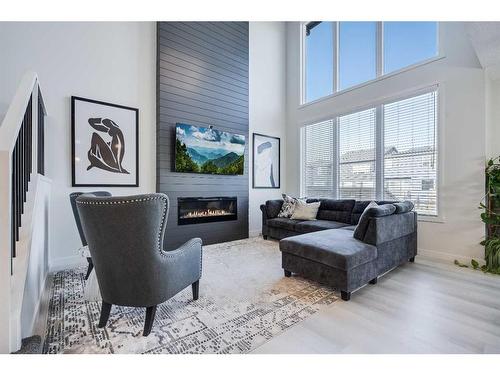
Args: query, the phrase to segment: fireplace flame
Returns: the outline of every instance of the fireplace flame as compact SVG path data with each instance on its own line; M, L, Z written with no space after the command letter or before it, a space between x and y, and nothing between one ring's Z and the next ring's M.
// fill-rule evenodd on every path
M182 219L189 218L209 217L210 216L222 216L233 215L235 214L231 212L223 209L201 209L197 210L189 211L181 216Z

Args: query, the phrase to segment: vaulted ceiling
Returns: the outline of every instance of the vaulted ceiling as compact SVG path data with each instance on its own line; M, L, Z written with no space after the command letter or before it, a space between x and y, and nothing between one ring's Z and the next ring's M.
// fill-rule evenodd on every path
M470 40L482 67L486 69L491 79L500 79L500 22L468 22L465 26L466 32Z

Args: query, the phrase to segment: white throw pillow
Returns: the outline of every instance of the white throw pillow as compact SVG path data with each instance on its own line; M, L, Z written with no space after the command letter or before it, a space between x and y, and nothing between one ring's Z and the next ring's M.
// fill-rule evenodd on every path
M293 213L291 219L302 220L315 220L320 206L320 202L306 203L304 201L298 200L295 206L294 212Z

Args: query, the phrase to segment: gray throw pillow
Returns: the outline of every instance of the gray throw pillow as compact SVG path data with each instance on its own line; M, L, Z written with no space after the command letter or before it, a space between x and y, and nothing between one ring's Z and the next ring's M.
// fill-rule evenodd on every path
M353 237L359 240L363 240L367 227L369 217L368 210L373 207L378 207L378 205L375 201L371 201L366 207L361 215L357 225L353 233Z
M394 214L396 210L395 204L388 204L378 205L374 202L371 202L366 208L363 212L361 216L358 224L353 233L353 237L359 240L363 241L367 230L370 218L388 216Z
M393 203L396 208L395 214L396 212L396 214L409 212L413 210L414 206L414 204L410 201L401 201L403 202L399 202Z

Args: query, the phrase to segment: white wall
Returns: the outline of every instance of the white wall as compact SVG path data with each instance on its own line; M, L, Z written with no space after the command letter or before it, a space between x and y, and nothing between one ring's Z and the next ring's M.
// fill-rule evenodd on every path
M500 156L500 79L495 80L490 78L487 71L485 75L486 83L486 121L487 125L486 138L486 145L487 149L486 154L488 158L494 158Z
M267 200L281 197L281 193L285 191L285 176L286 164L285 160L286 132L286 76L285 72L286 62L286 22L250 22L249 27L249 123L250 143L248 141L250 162L249 177L249 236L255 236L261 233L261 213L259 206ZM281 189L252 189L252 136L254 132L281 138Z
M344 93L304 107L299 107L300 87L300 24L290 23L287 29L287 117L288 124L286 162L287 189L294 194L299 194L300 182L299 128L303 125L324 119L389 98L423 87L439 84L439 98L440 156L440 210L442 222L438 223L420 221L418 243L420 252L451 260L455 258L466 261L471 257L483 258L483 249L479 244L484 233L484 228L479 218L478 204L484 193L484 181L483 170L485 155L486 120L485 115L485 84L484 73L468 40L462 23L440 23L440 52L444 58Z
M2 118L25 71L32 70L38 73L49 117L46 126L46 175L53 181L51 202L50 233L50 265L54 268L65 267L81 260L76 251L81 246L69 202L69 192L81 190L71 186L70 96L75 95L139 108L140 152L140 188L108 188L112 193L124 195L155 191L156 151L156 115L155 111L156 63L156 23L129 23L123 22L103 23L9 23L0 23L0 48L2 55L0 62L0 118ZM81 189L88 192L94 189Z

